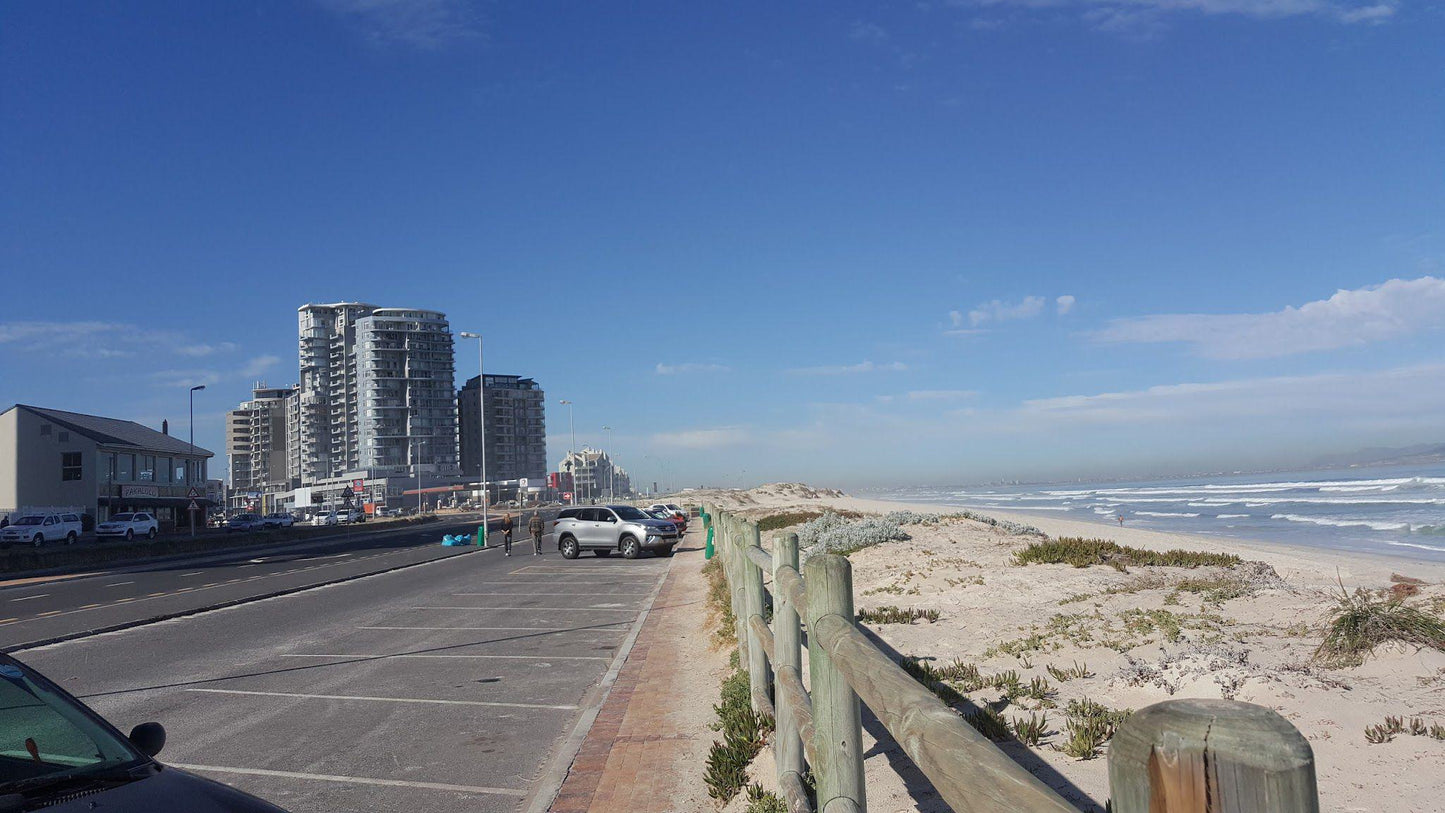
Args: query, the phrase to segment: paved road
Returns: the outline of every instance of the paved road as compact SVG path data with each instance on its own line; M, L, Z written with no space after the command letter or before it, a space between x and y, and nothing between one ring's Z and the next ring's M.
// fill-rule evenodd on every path
M562 747L599 700L606 676L617 669L672 560L582 557L568 562L553 551L536 558L528 541L516 546L510 559L495 549L479 550L321 588L23 651L17 655L81 697L123 729L151 719L166 724L170 739L161 760L226 781L296 811L511 811L527 809L533 794L552 786L568 750ZM420 551L403 549L373 555L403 558ZM300 571L267 578L284 579L317 571Z
M285 551L239 551L101 571L79 578L60 578L0 588L0 648L5 650L169 616L448 557L472 553L476 548L446 548L438 544L444 534L474 532L481 514L438 523L384 530L357 526L355 533L285 546ZM542 512L545 518L555 517L556 509Z

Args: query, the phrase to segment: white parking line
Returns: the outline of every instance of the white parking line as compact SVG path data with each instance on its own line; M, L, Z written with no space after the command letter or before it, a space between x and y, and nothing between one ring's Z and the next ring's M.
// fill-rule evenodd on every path
M364 696L332 695L202 688L192 688L184 690L189 692L274 697L287 697L303 699L318 699L405 703L519 708L570 711L580 708L575 705L559 705L440 699L405 698Z
M51 594L38 594L34 595L10 599L11 602L17 602L46 597Z
M357 628L361 630L430 631L456 630L463 631L518 631L554 633L561 632L623 632L624 630L597 629L592 627L584 628L550 628L528 627L494 627L460 626L447 627L441 626L362 626ZM611 626L618 626L630 624L630 620L596 625L594 627Z
M532 660L566 660L570 661L583 660L610 660L610 657L584 656L503 655L499 654L444 654L422 653L406 653L371 655L363 654L312 654L284 653L282 657L304 658L373 659L408 658L459 659L509 659Z
M168 765L186 770L227 774L250 775L313 780L346 783L441 790L459 792L526 797L526 791L482 786L474 786L348 776L328 775L286 771L191 764L168 762Z
M568 611L572 612L585 611L602 611L636 613L642 608L631 608L573 607L564 608L556 607L485 607L463 606L415 606L406 609L421 610L455 610L488 611L492 610L513 611Z

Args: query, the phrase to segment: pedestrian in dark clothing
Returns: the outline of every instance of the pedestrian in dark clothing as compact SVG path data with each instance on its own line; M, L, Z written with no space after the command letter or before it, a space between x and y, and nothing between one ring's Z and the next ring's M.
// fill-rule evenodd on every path
M502 528L504 539L505 555L510 557L511 553L512 537L514 526L514 520L509 512L504 515L502 522Z
M528 529L534 541L534 555L540 555L545 528L545 523L540 516L538 512L534 511L528 523Z

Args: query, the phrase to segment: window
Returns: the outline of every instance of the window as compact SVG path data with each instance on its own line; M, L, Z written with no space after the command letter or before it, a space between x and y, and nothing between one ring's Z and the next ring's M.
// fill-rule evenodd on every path
M141 456L141 467L138 473L138 480L149 482L153 482L157 479L155 471L156 457L149 455Z
M80 481L83 476L82 453L78 452L63 452L61 456L61 481Z
M172 482L174 474L173 469L173 463L172 458L161 458L158 470L160 481L166 483Z
M115 480L116 474L116 457L114 453L100 453L99 458L99 468L101 476L105 482L110 482Z
M116 480L122 482L132 482L134 479L135 465L135 455L131 454L119 454L117 457L117 465Z
M174 481L177 483L185 483L185 461L182 459L177 459L174 463Z
M52 427L50 424L42 424L40 427L40 436L47 436L51 435Z

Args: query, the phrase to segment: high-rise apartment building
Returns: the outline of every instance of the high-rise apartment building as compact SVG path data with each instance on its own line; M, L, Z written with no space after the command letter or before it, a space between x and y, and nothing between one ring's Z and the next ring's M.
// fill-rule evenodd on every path
M583 501L594 501L614 496L624 496L631 493L630 477L625 470L615 464L605 452L588 448L569 453L559 465L558 472L571 475L575 489L577 499Z
M299 307L300 386L287 431L296 439L293 463L302 485L363 472L370 477L448 476L458 474L453 340L445 314L436 311L383 307L353 302Z
M288 443L287 420L290 405L295 395L295 388L272 388L259 381L253 389L252 397L227 414L226 441L232 491L240 493L272 493L289 489L293 486Z
M459 414L461 470L466 477L479 475L481 465L480 440L485 434L488 481L495 482L527 478L539 486L547 473L545 420L544 413L545 397L542 388L533 379L517 376L487 374L485 378L486 429L483 434L479 411L478 390L482 377L472 377L456 395L456 405Z
M454 392L454 356L453 337L444 313L434 311L384 308L356 321L356 358L359 423L356 431L360 466L374 476L458 475L457 438L457 409Z

